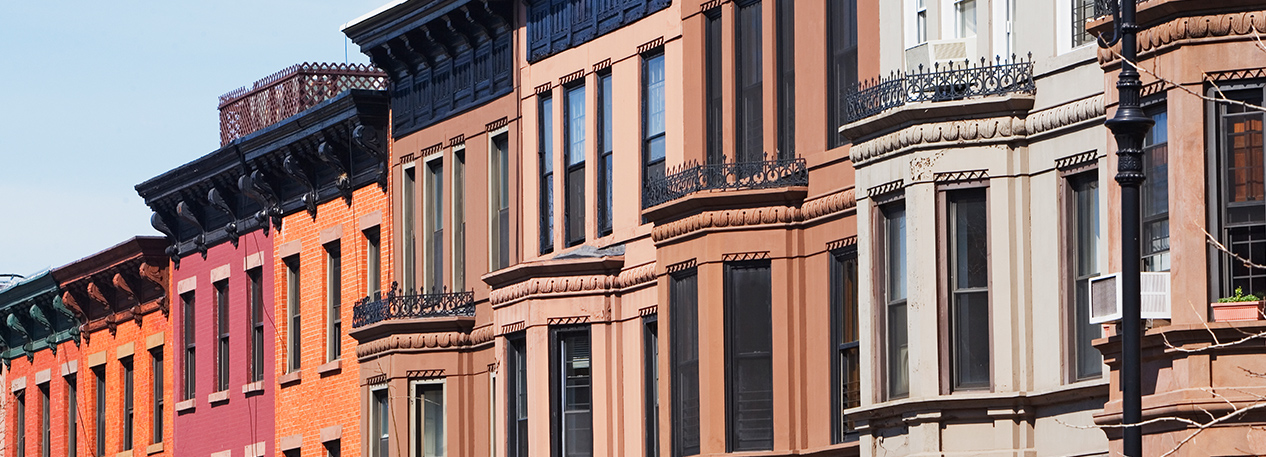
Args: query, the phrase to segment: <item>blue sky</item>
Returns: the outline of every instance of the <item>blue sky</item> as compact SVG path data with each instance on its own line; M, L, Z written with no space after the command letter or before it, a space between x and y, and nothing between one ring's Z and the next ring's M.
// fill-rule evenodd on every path
M341 25L377 8L389 0L221 0L194 2L174 1L0 1L0 55L5 60L0 75L0 223L0 273L28 274L47 267L58 267L114 245L136 235L160 235L148 225L150 212L134 191L134 185L218 148L218 96L298 62L365 62L369 61L339 30Z

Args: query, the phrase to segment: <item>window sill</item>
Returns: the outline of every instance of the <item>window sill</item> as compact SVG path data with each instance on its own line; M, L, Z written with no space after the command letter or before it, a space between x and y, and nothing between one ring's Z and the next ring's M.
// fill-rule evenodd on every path
M162 442L158 442L147 446L146 451L147 455L149 455L162 452L164 450L164 446Z
M132 449L128 449L117 453L115 457L132 457L133 455L133 451Z
M318 366L316 370L319 376L323 377L341 372L341 359L336 359L319 366Z
M229 398L227 389L222 391L214 392L208 395L208 404L214 405L220 403L227 403Z
M264 388L262 381L258 381L249 383L242 386L242 393L248 396L254 394L258 394L263 392Z
M294 371L284 374L278 378L279 385L284 386L300 382L302 377L302 370L294 370Z
M193 411L195 408L195 399L190 399L175 403L174 409L176 413L182 413L188 411Z

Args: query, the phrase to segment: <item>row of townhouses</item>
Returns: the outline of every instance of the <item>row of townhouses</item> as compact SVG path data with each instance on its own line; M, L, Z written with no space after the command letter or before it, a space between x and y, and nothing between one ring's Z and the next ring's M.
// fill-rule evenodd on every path
M1096 47L1097 37L1113 34L1112 0L396 0L341 28L373 65L300 64L220 97L220 147L136 186L162 236L140 236L59 268L12 280L0 292L0 353L3 364L3 457L828 456L1087 456L1121 452L1120 339L1113 321L1115 273L1127 262L1141 262L1150 305L1143 349L1144 440L1148 455L1250 455L1266 453L1266 364L1261 301L1266 288L1266 147L1263 142L1266 8L1252 0L1138 0L1144 111L1155 123L1145 140L1142 258L1123 259L1114 139L1103 125L1115 110L1119 49Z

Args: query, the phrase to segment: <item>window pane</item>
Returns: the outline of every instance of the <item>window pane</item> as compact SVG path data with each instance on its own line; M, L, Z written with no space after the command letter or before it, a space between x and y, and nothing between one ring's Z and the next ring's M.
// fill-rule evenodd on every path
M887 288L888 302L906 299L906 265L905 212L903 205L897 205L885 209L886 227L886 237Z
M984 189L955 192L952 198L950 211L952 219L951 229L953 267L951 273L954 290L968 288L984 288L988 286L988 256L986 203Z
M1092 345L1093 339L1100 337L1101 331L1098 325L1089 323L1089 299L1088 282L1090 278L1098 275L1098 188L1097 173L1089 172L1070 178L1070 187L1073 194L1070 221L1074 226L1070 231L1075 237L1072 242L1076 255L1075 274L1071 291L1074 295L1070 301L1074 307L1073 337L1074 365L1073 380L1085 379L1100 376L1102 369L1101 354Z
M753 264L726 264L725 301L727 360L727 394L729 401L727 411L728 451L771 450L773 446L772 326L771 309L772 294L769 263Z
M856 0L827 0L828 30L828 89L830 93L828 97L828 146L833 148L841 145L846 141L838 133L838 129L843 123L845 118L844 113L847 108L845 98L848 91L853 89L857 82L857 43ZM919 42L925 41L925 12L919 8Z
M672 390L673 416L673 441L674 455L691 455L700 453L700 399L698 363L698 301L697 274L693 269L670 277L670 314L671 318L670 353L673 369Z
M553 144L552 129L552 98L544 97L539 100L539 136L540 140L539 151L539 165L541 172L539 189L540 219L540 253L552 252L553 242L553 170L552 148Z
M561 410L561 435L562 456L591 456L593 452L591 392L591 352L588 331L563 333L558 336L559 340L560 372L556 374L561 376L559 391L561 395L560 404L555 407Z
M777 41L778 93L778 158L783 159L795 157L795 80L794 37L795 33L794 0L778 0L777 5L778 20Z
M446 449L444 397L444 384L416 384L415 404L418 409L414 413L421 432L417 443L420 447L418 455L422 457L442 457L446 455Z
M736 32L736 86L738 91L737 98L736 127L737 131L736 150L738 162L763 161L762 75L761 2L756 2L740 7L738 11L738 28Z
M339 243L335 242L326 246L327 260L327 275L326 279L327 297L327 361L331 361L341 357L341 285L342 281L341 268L341 249Z
M415 287L416 264L415 260L416 250L416 236L415 229L416 219L415 215L416 199L416 178L414 166L404 169L404 176L402 188L402 220L403 226L403 268L402 277L404 290L413 291Z
M706 16L705 33L705 62L706 94L707 106L706 110L707 136L707 163L714 164L723 162L723 128L722 115L723 111L722 66L722 21L719 9L715 9Z
M882 209L885 227L884 238L884 254L886 265L886 287L887 313L885 317L887 324L887 352L886 357L888 398L905 397L908 393L908 369L906 286L906 267L907 261L905 231L905 210L903 202L886 205Z
M833 369L832 374L834 386L832 394L834 413L832 417L832 443L841 443L855 438L852 420L844 414L844 410L860 405L859 384L858 297L858 279L857 256L855 249L844 252L835 252L831 254L830 264L831 304L831 329L832 339L831 346Z

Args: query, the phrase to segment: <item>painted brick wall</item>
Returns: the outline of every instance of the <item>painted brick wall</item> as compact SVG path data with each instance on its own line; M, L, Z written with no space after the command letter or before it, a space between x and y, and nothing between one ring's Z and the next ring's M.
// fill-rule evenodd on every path
M78 388L79 433L77 441L80 457L96 455L96 381L97 373L103 373L106 380L106 444L103 456L117 456L123 452L125 391L123 360L119 356L130 351L133 370L133 443L131 452L123 455L138 457L165 455L170 454L172 433L171 399L172 385L172 349L170 343L170 327L168 318L158 311L144 315L140 325L131 319L120 322L113 333L105 329L92 332L81 347L76 377ZM153 412L154 399L153 372L156 368L164 370L162 393L164 400L163 437L158 441L163 444L153 446L154 454L149 454L150 445L154 443ZM153 352L162 351L162 367L155 367L147 340L151 337L162 341L161 345L153 346ZM59 422L53 427L53 431L64 431L66 415L63 409L53 415ZM65 441L64 433L51 455L55 457L65 456ZM66 389L66 384L56 371L52 381L55 388ZM64 409L66 400L65 390L54 394ZM102 365L90 366L102 360L106 362Z
M66 455L67 438L66 411L67 389L66 380L60 375L61 366L70 361L79 360L81 351L72 340L59 345L56 355L51 350L43 350L36 352L32 361L22 357L12 360L4 388L4 398L5 434L8 442L4 450L4 457L14 457L16 453L16 412L15 396L11 387L15 380L22 379L25 383L25 456L30 457L37 457L41 456L40 441L41 414L40 393L35 374L48 369L51 378L48 383L50 403L51 456L61 457ZM87 455L82 440L79 447L81 457Z
M356 357L356 341L348 335L353 323L353 305L366 291L366 242L362 230L362 217L376 213L381 215L380 234L381 271L379 281L385 291L392 277L391 216L388 195L375 184L354 191L350 206L346 200L338 199L320 205L314 218L304 210L285 217L281 234L276 237L278 256L274 271L277 324L275 362L279 381L287 375L289 321L287 310L287 265L280 256L285 243L300 242L302 247L298 256L300 264L300 295L301 337L299 380L282 385L277 391L276 434L279 444L285 438L297 435L302 436L301 457L323 457L326 451L321 442L320 430L341 425L340 449L343 456L358 456L360 452L358 368ZM342 262L341 320L342 324L340 369L320 374L318 368L327 364L326 249L321 243L321 232L341 226L340 246Z

